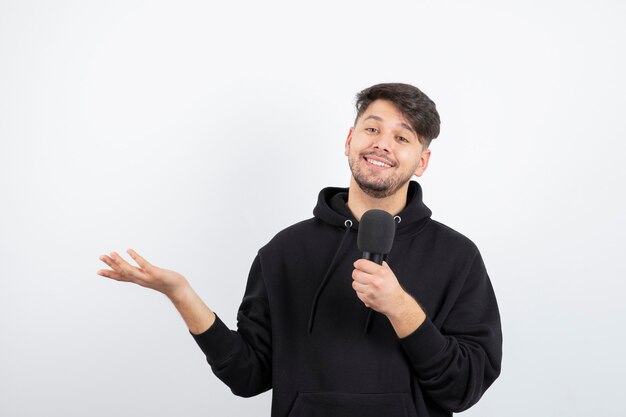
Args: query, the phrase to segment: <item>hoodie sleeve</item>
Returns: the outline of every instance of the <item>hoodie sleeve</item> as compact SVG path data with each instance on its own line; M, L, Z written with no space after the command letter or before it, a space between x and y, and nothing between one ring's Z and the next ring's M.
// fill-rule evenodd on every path
M227 385L235 395L246 397L257 395L270 389L272 385L271 368L272 349L269 304L260 261L258 254L251 267L244 296L237 315L237 331L230 330L217 315L214 324L206 331L197 335L190 333L205 355L206 359L215 375Z
M500 373L502 354L502 338L500 316L494 292L482 258L478 251L472 262L460 293L449 314L439 329L428 317L416 331L404 338L400 342L408 356L423 391L443 409L453 412L461 412L475 404Z

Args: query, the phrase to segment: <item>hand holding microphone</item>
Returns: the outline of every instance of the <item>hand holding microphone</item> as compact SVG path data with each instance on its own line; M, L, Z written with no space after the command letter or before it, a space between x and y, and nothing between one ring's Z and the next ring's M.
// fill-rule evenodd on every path
M355 269L352 274L353 281L352 286L358 297L367 307L386 315L392 313L398 305L402 303L407 294L400 285L395 275L388 265L384 260L386 255L390 252L395 234L395 221L390 214L382 210L368 210L362 217L359 226L357 245L363 253L363 259L357 260L354 264Z

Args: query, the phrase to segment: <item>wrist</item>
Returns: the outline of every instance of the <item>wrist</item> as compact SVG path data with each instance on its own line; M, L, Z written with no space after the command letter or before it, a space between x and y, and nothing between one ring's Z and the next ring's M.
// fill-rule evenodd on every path
M164 293L164 294L168 298L175 304L183 302L193 291L188 281L184 280L185 281L180 283L180 284Z
M407 336L412 333L423 324L426 318L426 314L415 299L409 294L404 291L397 306L390 314L387 315L399 338L402 338Z
M389 311L385 315L391 320L399 320L407 316L407 312L415 308L417 303L415 301L406 291L402 290L401 291L396 298L397 301L393 304Z

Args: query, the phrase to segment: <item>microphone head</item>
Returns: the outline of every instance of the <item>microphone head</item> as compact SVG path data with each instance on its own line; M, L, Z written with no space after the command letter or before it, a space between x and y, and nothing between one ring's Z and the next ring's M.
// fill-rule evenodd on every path
M357 244L360 251L378 254L388 254L392 247L395 234L395 222L393 217L386 211L376 209L372 209L364 213L360 220L357 239Z

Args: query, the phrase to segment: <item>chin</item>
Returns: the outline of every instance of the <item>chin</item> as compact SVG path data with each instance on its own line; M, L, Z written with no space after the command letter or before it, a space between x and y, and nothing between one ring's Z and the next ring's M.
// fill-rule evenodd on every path
M356 183L363 192L369 196L376 198L385 198L393 195L409 183L408 182L414 177L412 176L404 181L373 181L366 178L360 178L354 177Z
M371 197L378 198L384 198L389 196L393 194L396 190L393 186L388 184L380 183L369 181L362 181L355 178L355 181L361 190L366 194Z

